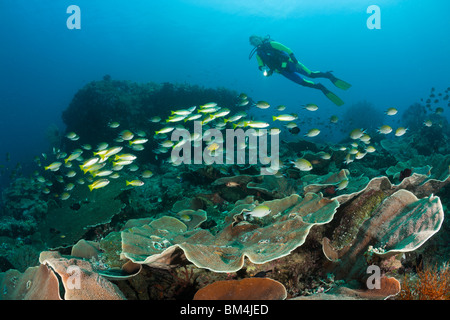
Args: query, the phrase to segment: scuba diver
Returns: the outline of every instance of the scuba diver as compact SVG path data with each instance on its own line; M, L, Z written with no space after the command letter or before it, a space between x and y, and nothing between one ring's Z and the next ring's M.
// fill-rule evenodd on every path
M327 78L337 87L344 90L348 89L352 86L348 83L335 77L331 71L325 72L315 71L311 71L305 66L297 60L292 50L280 43L270 39L270 36L263 37L252 35L249 40L251 45L255 47L248 56L250 60L255 53L260 70L264 72L264 76L268 76L272 75L274 71L284 76L290 80L300 85L321 90L325 95L329 99L338 106L345 104L340 98L320 83L315 83L309 80L303 79L299 74L312 78Z

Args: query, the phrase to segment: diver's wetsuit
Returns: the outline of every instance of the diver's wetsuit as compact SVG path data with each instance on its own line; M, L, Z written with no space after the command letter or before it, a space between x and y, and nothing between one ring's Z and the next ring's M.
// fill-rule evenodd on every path
M256 49L256 56L260 70L266 66L270 69L270 74L274 71L282 75L292 81L300 85L321 90L328 98L338 105L342 105L343 101L326 88L322 84L303 79L299 74L312 78L326 78L332 80L330 81L339 80L329 72L310 71L306 66L297 61L291 49L278 42L272 41L266 41Z

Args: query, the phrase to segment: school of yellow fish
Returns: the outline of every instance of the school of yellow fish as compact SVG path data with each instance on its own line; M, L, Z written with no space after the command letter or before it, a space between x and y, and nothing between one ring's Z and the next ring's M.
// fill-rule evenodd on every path
M137 158L134 152L142 151L147 140L145 131L120 130L120 122L108 122L110 129L119 131L113 146L105 142L98 145L95 149L91 146L86 144L68 154L59 150L54 150L55 161L44 166L44 170L53 172L55 181L65 184L64 192L56 196L63 200L68 199L72 190L78 185L87 184L90 191L103 188L109 184L111 179L117 179L124 168L132 173L139 170L138 166L133 162ZM169 136L175 129L189 129L190 124L195 121L201 121L203 132L211 128L221 130L232 128L252 128L257 136L261 134L260 129L268 129L269 135L280 135L282 128L291 129L299 126L296 122L299 118L298 113L283 113L272 115L272 123L256 120L242 110L232 115L230 109L219 106L214 101L198 106L193 106L187 109L171 110L168 118L163 119L159 116L152 117L149 122L164 124L162 128L154 132L153 138L158 142L158 147L152 150L157 160L159 154L167 154L172 148L179 147L186 143L191 143L195 146L205 141L208 152L215 153L224 141L217 140L197 132L191 133L189 141L183 140L176 143L171 140ZM376 151L375 147L371 143L371 138L363 128L355 128L348 134L353 142L347 145L337 145L332 147L333 152L346 152L344 164L348 164ZM279 160L280 172L285 168L293 167L301 171L311 171L316 160L310 161L302 157L295 159L288 159L284 162ZM272 106L268 102L260 100L255 103L242 92L237 98L236 106L246 106L251 103L251 108L268 109ZM125 181L125 186L137 187L144 185L144 180L154 176L151 171L146 170L141 173L139 179ZM53 182L37 172L36 179L44 185L43 192L50 193L50 188ZM394 129L388 125L381 125L378 129L378 134L389 135ZM318 136L321 131L317 128L311 128L306 132L305 137L310 138ZM315 112L320 108L315 104L310 103L302 106L306 112ZM317 159L330 160L333 155L322 151L316 154ZM404 135L408 129L403 127L398 127L393 134L399 137ZM74 132L69 132L65 137L76 142L80 137ZM396 108L390 107L384 113L389 116L395 116L398 112ZM339 120L335 114L329 118L329 123L336 124ZM237 149L245 149L248 145L248 136L246 142L236 146ZM278 112L283 112L286 108L283 104L274 108ZM338 184L338 190L344 189L349 181ZM425 120L424 126L432 126L431 120ZM165 162L171 163L170 156ZM43 154L43 158L47 161L47 155Z
M144 149L144 145L148 140L144 131L138 131L134 133L129 130L123 130L118 132L117 137L113 140L114 145L104 142L100 143L94 149L90 144L85 144L74 150L69 154L58 149L54 148L52 155L42 154L44 161L51 157L56 160L44 166L44 171L48 171L53 173L51 176L46 173L35 172L36 179L43 185L43 193L50 194L52 186L56 182L61 184L65 187L62 193L54 193L54 197L64 200L69 199L74 188L81 185L86 185L91 192L96 189L101 189L108 185L112 179L118 179L123 171L126 170L128 176L132 175L138 171L140 167L134 161L137 157L134 153ZM125 180L125 186L136 187L144 185L144 180L152 177L154 173L149 170L143 170L135 179ZM74 132L68 132L65 137L73 141L77 141L80 137ZM120 127L120 122L109 122L108 127L114 130ZM40 167L41 164L41 158L36 156L35 160Z

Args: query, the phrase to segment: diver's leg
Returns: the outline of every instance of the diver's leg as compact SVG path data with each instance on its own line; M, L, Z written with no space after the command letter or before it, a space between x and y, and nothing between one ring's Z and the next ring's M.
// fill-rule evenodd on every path
M339 106L343 105L344 103L341 99L329 90L326 87L319 83L315 83L311 81L301 78L297 73L293 72L282 71L281 74L290 80L296 83L306 87L317 89L322 91L324 95L334 103Z
M330 80L335 86L341 89L346 90L350 88L351 86L352 85L342 80L335 77L332 73L332 71L325 72L317 71L312 71L308 69L308 68L299 62L296 66L296 72L298 72L303 75L307 76L311 78L326 78Z

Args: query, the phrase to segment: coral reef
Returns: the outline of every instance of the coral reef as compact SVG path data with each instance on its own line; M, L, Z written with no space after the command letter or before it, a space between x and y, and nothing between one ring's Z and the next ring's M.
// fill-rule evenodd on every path
M403 279L402 278L401 290L396 299L401 300L450 300L450 270L448 264L444 264L441 268L436 267L426 268L417 272L415 275L405 275Z
M250 98L225 89L211 89L179 84L134 83L105 77L102 81L93 81L78 91L63 117L67 130L65 137L54 133L54 151L36 160L37 171L31 178L16 177L2 195L0 223L0 284L3 290L0 299L229 299L448 299L448 265L439 270L426 267L449 261L449 222L444 217L449 204L450 160L448 142L448 125L439 114L433 115L420 105L413 105L402 118L409 127L408 133L400 137L385 137L374 132L385 117L368 102L361 102L347 109L341 128L346 137L356 124L372 136L361 139L346 138L337 145L314 143L306 139L280 143L279 171L266 175L261 174L261 164L175 164L169 155L173 144L169 139L171 130L191 125L176 113L192 113L187 109L216 112L216 105L225 106L231 113L225 121L217 113L203 119L206 128L260 125L252 116L241 123L231 117L255 106ZM369 266L380 268L380 289L372 290L367 285ZM75 267L86 290L72 290L73 280L69 267ZM434 124L430 126L417 121L417 115L429 117ZM116 163L122 157L134 158L135 162ZM299 159L312 165L306 168L297 165ZM98 168L90 171L89 161L94 161ZM164 125L171 126L166 133L158 132Z
M285 287L280 282L266 278L246 278L239 280L230 280L218 281L211 284L198 290L194 297L194 300L283 300L288 296Z

